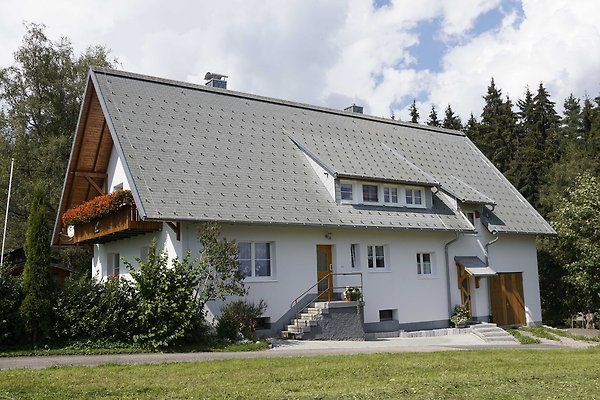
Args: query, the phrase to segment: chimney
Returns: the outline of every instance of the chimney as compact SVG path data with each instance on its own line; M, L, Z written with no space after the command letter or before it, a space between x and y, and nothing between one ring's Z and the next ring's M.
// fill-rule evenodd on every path
M228 76L222 74L207 72L204 79L207 81L205 84L207 86L224 89L227 89L227 82L226 78L228 78Z
M354 104L353 105L344 109L344 111L345 111L362 114L363 112L363 108L362 106L358 106Z

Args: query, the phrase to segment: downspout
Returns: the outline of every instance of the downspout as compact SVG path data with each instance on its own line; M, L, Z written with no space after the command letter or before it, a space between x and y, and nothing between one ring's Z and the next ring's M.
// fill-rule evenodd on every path
M455 242L459 239L459 233L457 232L455 233L456 237L445 244L445 259L447 278L447 299L449 314L450 317L453 312L453 307L451 301L451 292L450 277L449 246Z
M490 233L496 237L484 246L485 254L485 263L486 267L489 267L489 258L488 254L489 254L488 250L489 246L490 246L499 240L499 236L497 231L495 230L494 230Z

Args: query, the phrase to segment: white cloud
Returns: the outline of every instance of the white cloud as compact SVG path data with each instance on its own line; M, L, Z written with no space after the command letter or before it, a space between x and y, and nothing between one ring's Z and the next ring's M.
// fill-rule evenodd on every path
M579 97L587 90L594 97L600 90L597 72L600 63L600 25L597 21L600 5L597 1L523 0L523 17L510 12L500 0L458 0L454 2L394 0L387 6L377 9L364 0L308 1L267 1L223 0L216 5L199 2L150 0L56 1L22 0L5 7L0 16L0 66L9 66L25 31L22 20L46 23L48 35L55 40L62 36L70 37L79 53L92 43L109 47L126 70L201 83L207 70L230 75L230 89L340 108L360 102L369 113L388 117L392 111L405 120L408 116L405 104L418 97L422 122L433 103L441 114L449 102L464 120L470 112L479 113L489 79L494 76L500 88L514 99L521 96L527 84L533 89L543 80L558 105L572 91ZM422 23L432 23L440 29L432 34L448 46L442 57L441 71L419 69L415 47L424 40L419 31ZM473 32L477 19L492 9L507 13L499 26L487 32Z
M451 49L444 58L443 72L437 75L431 87L431 98L438 104L452 103L454 109L464 117L471 112L479 113L483 102L482 98L491 77L495 78L497 85L514 100L522 96L527 85L534 91L542 81L557 103L557 110L562 109L562 102L572 91L577 96L582 96L586 90L596 93L600 88L597 73L600 62L600 53L594 50L600 47L600 31L597 17L600 13L600 3L592 1L574 3L569 1L540 2L533 0L523 0L524 17L520 25L514 27L515 15L508 15L502 27L496 32L484 33L461 46Z

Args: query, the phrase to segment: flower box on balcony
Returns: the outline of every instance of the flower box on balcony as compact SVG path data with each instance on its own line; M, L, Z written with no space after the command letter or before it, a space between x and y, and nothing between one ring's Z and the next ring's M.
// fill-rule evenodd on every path
M117 191L110 194L99 196L63 213L63 225L69 226L69 235L75 244L82 243L102 243L153 231L160 230L161 226L160 222L143 221L137 211L130 191Z

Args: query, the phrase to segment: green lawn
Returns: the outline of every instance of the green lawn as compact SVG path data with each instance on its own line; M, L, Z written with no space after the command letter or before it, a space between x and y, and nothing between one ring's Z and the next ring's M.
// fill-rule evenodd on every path
M245 399L395 399L399 398L424 399L445 399L570 398L598 399L600 395L600 347L584 350L494 350L335 356L214 361L206 362L132 366L113 365L97 367L69 367L33 370L0 371L0 399L86 399L103 398L126 399L197 399L210 398Z

